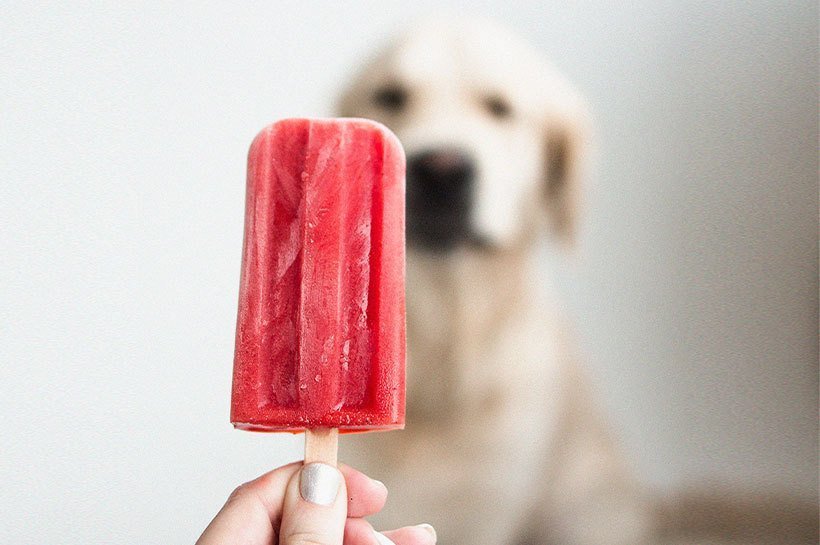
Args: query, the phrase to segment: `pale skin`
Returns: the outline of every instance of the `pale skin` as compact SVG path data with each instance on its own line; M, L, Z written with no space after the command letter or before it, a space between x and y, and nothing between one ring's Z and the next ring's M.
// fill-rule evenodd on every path
M343 478L339 482L335 501L329 505L322 505L305 500L300 493L300 474L303 464L298 462L278 468L236 488L196 543L203 545L383 545L391 542L397 545L435 545L435 532L427 525L410 526L384 532L379 537L364 517L378 513L384 507L387 497L387 489L383 484L350 467L342 465L338 468Z

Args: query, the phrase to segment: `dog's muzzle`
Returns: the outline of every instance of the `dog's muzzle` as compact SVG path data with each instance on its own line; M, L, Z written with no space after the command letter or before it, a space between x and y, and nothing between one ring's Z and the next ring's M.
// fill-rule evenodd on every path
M429 150L411 155L407 164L407 235L409 244L433 250L444 251L471 239L470 220L476 171L475 163L469 155L456 148L442 148Z

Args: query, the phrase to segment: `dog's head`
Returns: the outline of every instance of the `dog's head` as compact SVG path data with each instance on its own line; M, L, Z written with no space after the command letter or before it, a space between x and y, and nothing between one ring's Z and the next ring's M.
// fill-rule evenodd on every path
M487 21L460 22L437 20L418 25L381 53L362 71L341 99L339 111L344 116L366 117L380 121L392 129L404 145L407 156L407 232L409 245L435 251L446 251L462 245L491 250L516 245L530 238L544 218L548 218L554 233L564 240L571 240L576 222L580 162L587 133L587 115L582 101L570 84L535 51Z

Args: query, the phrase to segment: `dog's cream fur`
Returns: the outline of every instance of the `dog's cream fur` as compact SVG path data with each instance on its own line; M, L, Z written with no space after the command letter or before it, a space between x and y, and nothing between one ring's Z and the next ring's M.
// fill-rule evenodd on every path
M648 519L646 504L618 452L577 359L572 355L559 314L542 288L531 259L537 234L549 227L559 240L571 240L575 223L581 173L589 129L584 103L569 83L543 59L512 36L486 22L439 22L418 25L368 65L341 100L341 115L378 119L395 131L410 156L419 151L444 146L459 146L477 161L476 195L471 228L490 244L490 249L459 248L439 255L409 248L407 270L409 364L407 430L399 433L366 435L348 440L344 459L386 479L391 490L390 506L376 523L387 528L412 520L430 522L439 530L440 542L448 545L563 544L638 544L646 542ZM400 86L407 91L407 104L399 111L387 111L371 98L384 85ZM511 108L510 116L498 120L485 109L487 96L501 97Z

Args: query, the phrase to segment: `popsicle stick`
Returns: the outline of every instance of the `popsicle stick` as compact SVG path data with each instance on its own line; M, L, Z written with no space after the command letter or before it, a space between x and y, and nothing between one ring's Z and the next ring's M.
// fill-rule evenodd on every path
M304 463L307 464L315 462L319 462L331 465L337 467L338 435L338 429L332 428L317 428L305 430L305 450Z

